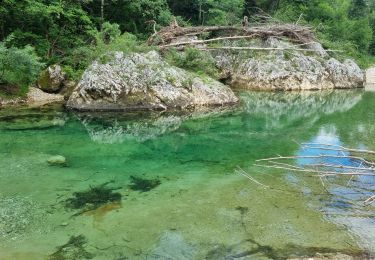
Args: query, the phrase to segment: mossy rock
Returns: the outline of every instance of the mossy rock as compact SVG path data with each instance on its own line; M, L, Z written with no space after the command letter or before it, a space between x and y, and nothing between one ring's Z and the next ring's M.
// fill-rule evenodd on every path
M47 161L49 165L54 166L64 166L62 167L66 166L66 158L63 156L59 155L55 155L55 156L50 157Z
M66 75L62 70L61 66L57 65L53 65L49 67L46 70L42 71L38 79L38 87L42 90L49 93L55 93L59 91L63 85L63 83L66 77Z

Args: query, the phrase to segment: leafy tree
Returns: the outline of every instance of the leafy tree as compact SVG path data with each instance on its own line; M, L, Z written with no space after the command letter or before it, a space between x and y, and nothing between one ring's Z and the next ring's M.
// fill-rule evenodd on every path
M221 25L225 25L239 23L244 12L244 0L184 0L180 1L176 0L171 0L168 2L173 12L173 13L181 16L190 21L194 24L198 25L205 24L214 25L212 24Z
M35 0L5 0L4 6L2 2L2 13L4 13L0 21L1 23L0 28L3 28L2 39L11 34L14 36L9 44L19 47L29 44L35 46L37 53L45 60L51 63L57 61L58 57L64 56L67 51L78 46L89 43L96 30L87 14L81 7L81 2L70 0L66 1L54 0L49 1Z
M349 16L352 18L360 18L366 16L367 12L367 2L364 0L352 0L352 3L349 12Z
M214 0L207 0L208 6L207 24L216 25L230 25L239 23L244 12L244 0L220 0L222 1Z

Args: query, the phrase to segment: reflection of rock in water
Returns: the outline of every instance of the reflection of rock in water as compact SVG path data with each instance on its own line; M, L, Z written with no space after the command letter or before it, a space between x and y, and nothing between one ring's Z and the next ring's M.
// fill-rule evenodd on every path
M266 129L279 128L285 127L298 120L307 119L312 123L319 119L322 115L326 115L338 112L344 112L350 109L361 100L363 92L356 90L348 90L338 91L326 90L328 91L307 92L242 92L241 97L244 107L245 112L265 120Z
M195 119L210 116L220 115L231 110L231 108L223 108L225 107L212 110L201 110L188 113L188 112L173 113L167 114L168 113L159 114L150 112L149 114L125 114L120 115L115 113L92 114L86 113L78 113L76 115L88 132L90 137L94 142L110 144L118 143L122 143L128 140L135 140L141 142L148 140L153 139L166 133L172 132L176 130L181 126L182 122L190 118Z
M99 118L83 117L81 121L87 130L91 138L94 142L111 144L116 143L121 143L127 140L133 139L139 141L143 141L152 139L167 132L170 132L178 129L182 121L181 117L173 116L162 116L155 119L148 119L136 121L134 120L129 121L125 120L121 120L121 118L114 118L111 120L106 119L103 123Z
M39 232L41 229L41 223L43 223L45 213L41 209L39 205L30 199L18 197L8 197L4 198L0 198L0 239L15 240L23 236L27 231L35 232ZM42 228L45 229L45 226Z
M18 109L14 110L5 109L0 112L0 129L15 130L43 129L58 126L64 126L66 119L66 115L62 112L58 110L61 108L51 107L43 108L34 108Z

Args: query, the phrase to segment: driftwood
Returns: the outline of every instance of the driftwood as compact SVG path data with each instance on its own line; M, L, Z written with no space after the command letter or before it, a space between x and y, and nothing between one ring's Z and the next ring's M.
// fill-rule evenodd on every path
M324 154L300 156L280 156L256 160L254 166L265 168L270 168L295 172L310 173L320 178L324 187L323 177L345 176L349 177L348 186L354 176L375 176L375 162L368 159L366 156L371 156L375 155L375 151L360 149L354 149L332 144L316 143L304 143L300 145L304 149L318 150L336 152L336 154ZM315 163L303 163L297 166L292 163L292 161L297 159L312 159L318 161ZM374 195L364 201L365 206L375 202L375 195ZM351 165L347 165L343 160L347 160L348 158L352 163ZM327 159L334 159L333 161L328 163L320 160L325 160ZM241 174L250 179L249 177L242 172ZM262 186L266 186L263 183Z
M288 48L279 48L253 47L236 47L228 46L225 46L221 47L209 47L199 48L197 49L206 50L215 50L219 49L230 50L247 50L264 51L283 50L292 50L297 51L316 52L320 52L320 50L308 49L296 48L292 47ZM342 52L342 50L337 50L336 50L329 49L324 51L328 52Z
M206 33L216 33L220 38L229 37L233 37L232 39L242 36L246 36L246 38L257 38L266 39L269 37L284 37L301 44L306 44L316 40L315 36L311 27L297 25L295 24L267 24L263 25L259 25L246 27L232 26L209 26L187 27L183 27L172 25L163 28L158 32L150 37L148 40L148 45L169 46L172 42L180 37L199 35Z

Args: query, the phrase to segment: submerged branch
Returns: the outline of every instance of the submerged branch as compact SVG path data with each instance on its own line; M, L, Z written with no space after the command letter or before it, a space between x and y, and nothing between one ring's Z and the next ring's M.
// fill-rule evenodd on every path
M237 170L236 172L247 178L253 182L265 188L270 188L270 187L261 183L248 174L241 168L238 165Z
M345 158L357 160L362 162L368 165L375 166L375 162L372 162L368 161L361 157L355 156L345 155L339 156L341 155L315 155L311 156L282 156L269 158L261 159L256 160L256 162L267 161L279 160L288 159L303 159L330 158L341 158L341 159Z
M303 143L303 144L305 148L314 149L330 150L337 151L343 151L360 153L373 154L375 154L375 151L359 149L353 149L345 147L339 145L335 145L322 143ZM328 147L332 147L334 148L326 148ZM326 145L327 147L325 147Z
M285 170L295 172L300 172L313 174L312 176L319 177L324 188L326 189L323 179L324 177L335 176L346 176L351 177L347 184L348 186L354 176L375 176L375 162L363 158L360 154L375 154L375 152L370 150L357 149L353 149L338 145L319 143L302 143L300 147L307 149L315 149L331 151L336 151L338 154L333 155L327 154L292 156L281 156L255 160L254 166L266 168ZM297 159L312 159L317 162L312 163L308 163L296 166L289 160L295 160ZM369 205L375 202L375 195L366 200L363 204ZM333 163L326 163L323 159L338 159ZM337 160L339 159L350 159L351 165L348 165L348 160ZM349 154L354 152L355 156Z
M375 195L373 196L372 196L366 200L365 199L364 203L366 206L371 204L375 202Z
M344 175L346 176L359 175L371 176L375 176L375 173L357 172L345 172L329 171L325 171L310 169L299 169L290 167L273 165L254 164L254 166L261 167L279 169L283 169L297 172L301 172L318 173L324 176Z

